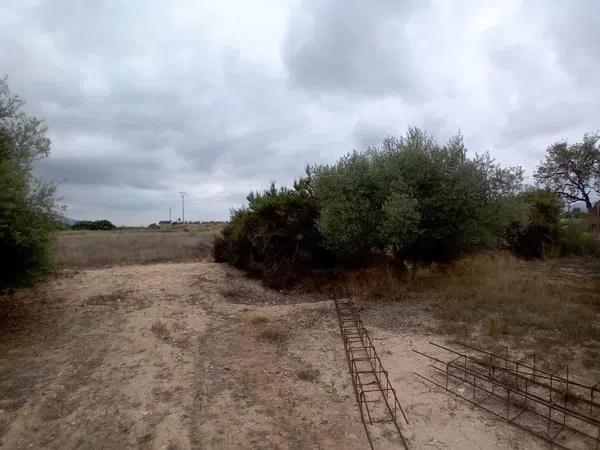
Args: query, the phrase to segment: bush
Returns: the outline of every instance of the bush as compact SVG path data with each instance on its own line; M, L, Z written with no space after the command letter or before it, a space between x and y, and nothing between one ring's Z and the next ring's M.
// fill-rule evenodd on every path
M117 227L108 220L102 219L104 220L88 221L79 221L72 225L71 229L76 230L113 230Z
M316 201L310 192L308 178L296 183L294 189L277 189L273 184L269 190L262 193L252 193L247 197L249 204L247 208L232 211L230 221L224 229L222 235L216 238L214 248L214 256L217 261L224 262L263 277L270 286L277 287L288 286L305 274L308 269L331 262L331 256L322 245L322 237L316 227L316 221L319 211Z
M561 225L558 246L559 244L559 252L560 256L570 256L574 255L579 256L600 256L600 242L593 237L593 235L585 230L582 224L572 219L566 219L564 223Z
M6 80L0 80L0 266L0 287L29 283L46 274L51 267L51 255L54 232L56 228L54 221L56 209L53 195L55 187L43 183L33 177L31 173L33 161L47 155L49 151L49 140L45 137L46 129L43 122L24 114L20 109L24 102L17 97L10 94Z
M517 201L521 210L520 217L509 224L506 234L506 239L509 249L525 258L543 258L548 252L556 249L560 234L560 220L562 205L559 198L550 191L538 189L530 189L517 196Z
M322 208L317 226L324 236L327 247L342 258L362 258L372 250L391 251L400 263L407 259L414 261L451 261L466 252L495 246L504 228L508 216L504 211L503 200L514 195L520 185L521 173L519 168L501 169L487 156L468 158L460 134L451 139L446 146L440 146L427 134L417 129L410 129L406 136L399 139L387 138L380 148L372 148L364 153L352 153L344 157L336 165L314 167L314 191Z
M563 204L557 195L549 191L537 189L530 189L519 195L516 200L520 202L521 212L521 217L509 225L506 236L509 248L517 254L525 258L543 258L550 255L555 256L589 256L600 255L600 243L585 229L585 225L580 219L572 218L571 213L563 214Z

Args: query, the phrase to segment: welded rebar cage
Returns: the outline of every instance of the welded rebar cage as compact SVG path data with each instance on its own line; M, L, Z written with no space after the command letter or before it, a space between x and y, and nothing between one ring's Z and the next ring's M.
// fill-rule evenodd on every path
M460 397L465 400L559 448L569 449L600 449L600 385L587 385L570 379L568 365L564 377L539 369L534 355L519 360L511 359L506 350L506 356L490 352L465 344L456 344L465 349L460 351L431 342L436 351L446 355L446 359L415 350L414 352L426 357L431 361L430 367L433 373L433 379L416 374L427 381Z
M399 422L400 415L408 425L406 416L398 399L396 392L389 379L388 373L384 368L374 346L353 302L348 299L340 300L334 299L339 324L355 395L361 417L371 449L374 449L374 442L370 427L388 424L397 432L399 444L408 449L407 442L402 432Z

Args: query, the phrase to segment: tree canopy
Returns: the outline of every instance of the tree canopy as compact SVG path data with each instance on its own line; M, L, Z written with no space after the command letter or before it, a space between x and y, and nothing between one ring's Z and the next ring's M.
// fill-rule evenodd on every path
M333 166L318 166L314 168L314 191L321 207L318 227L324 236L326 244L332 251L345 257L362 257L372 249L391 250L400 260L445 261L452 259L467 251L494 245L506 223L502 218L502 200L513 196L520 187L522 177L520 168L499 168L488 155L469 158L460 134L452 138L444 146L437 144L433 138L419 129L411 128L403 138L387 138L380 147L374 147L363 153L349 153Z
M580 201L584 202L588 211L592 211L593 207L590 195L594 192L600 195L600 135L595 133L588 133L583 136L583 141L568 145L566 141L553 144L547 149L545 159L538 167L534 176L539 185L557 194L569 203Z
M0 286L8 285L31 280L45 273L50 268L52 235L54 230L53 221L57 208L54 196L55 186L43 182L32 175L32 166L34 161L47 156L50 150L50 142L46 135L46 127L43 121L28 115L22 111L24 101L10 92L6 79L0 79L0 255Z

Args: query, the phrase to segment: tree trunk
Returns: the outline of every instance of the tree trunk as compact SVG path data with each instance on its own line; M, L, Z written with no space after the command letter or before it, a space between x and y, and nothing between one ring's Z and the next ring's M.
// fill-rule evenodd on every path
M588 211L590 214L593 210L593 206L590 200L588 195L585 193L583 193L584 200Z

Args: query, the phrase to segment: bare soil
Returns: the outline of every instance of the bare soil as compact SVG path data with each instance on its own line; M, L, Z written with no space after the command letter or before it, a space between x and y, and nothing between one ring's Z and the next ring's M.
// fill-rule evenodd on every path
M188 262L116 267L66 272L35 289L19 291L0 301L0 446L9 449L35 448L68 449L137 448L160 449L216 448L289 449L364 449L368 447L353 394L333 306L329 299L301 294L270 291L228 267L210 262ZM365 308L365 321L411 422L405 431L412 448L495 449L544 448L536 439L420 381L413 372L426 370L427 363L410 351L442 336L433 336L419 323L428 320L427 311L409 303L385 310L388 323L396 316L398 326L376 322L375 308ZM395 448L393 442L384 435L378 437L377 448Z

